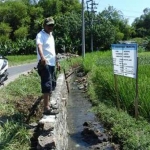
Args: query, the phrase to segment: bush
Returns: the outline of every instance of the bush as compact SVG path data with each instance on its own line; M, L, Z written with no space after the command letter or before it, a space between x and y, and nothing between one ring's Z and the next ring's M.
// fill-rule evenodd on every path
M23 54L27 55L31 54L35 54L36 47L35 46L35 41L30 39L22 38L24 39L19 39L15 42L4 42L6 43L1 42L0 45L0 54L3 55L19 55Z

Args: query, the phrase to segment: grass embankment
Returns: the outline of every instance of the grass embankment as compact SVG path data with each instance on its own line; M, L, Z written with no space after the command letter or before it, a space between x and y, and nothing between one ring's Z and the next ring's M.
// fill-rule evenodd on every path
M30 139L32 135L27 128L26 124L24 123L24 119L25 115L18 111L18 108L16 104L19 102L24 103L26 103L26 99L29 95L33 98L39 96L40 92L40 82L39 77L36 71L30 75L26 76L22 75L17 79L13 82L9 83L7 86L0 89L0 140L0 149L3 150L18 150L23 149L21 150L26 150L30 149L30 143L31 145ZM7 59L8 57L9 66L12 65L17 65L25 63L34 62L36 61L36 56L8 56ZM29 109L24 106L24 110ZM22 106L19 107L23 107L23 104Z
M0 101L1 99L0 108L0 136L0 149L3 150L20 150L18 149L26 150L30 149L31 144L30 139L32 135L27 128L27 127L24 121L27 114L21 113L26 111L28 114L28 110L32 105L35 101L38 96L41 95L39 77L36 71L32 71L34 72L28 76L22 75L17 79L15 81L10 83L5 87L0 90Z
M0 107L0 150L29 150L31 147L31 143L30 138L32 137L32 133L28 130L28 126L26 125L25 120L27 116L28 115L23 112L29 112L29 110L28 110L35 101L41 94L40 81L39 74L38 76L37 71L33 70L33 73L32 73L28 75L22 75L17 79L13 82L10 83L6 86L0 89L0 102L1 100ZM34 62L36 61L36 56L31 55L33 56L7 56L9 64L9 66L17 65ZM66 70L68 70L70 65L72 64L76 64L76 59L75 61L69 62L62 62L62 72L64 68ZM31 121L36 122L36 119L37 115L34 119L34 116ZM40 112L36 112L36 115L38 113Z

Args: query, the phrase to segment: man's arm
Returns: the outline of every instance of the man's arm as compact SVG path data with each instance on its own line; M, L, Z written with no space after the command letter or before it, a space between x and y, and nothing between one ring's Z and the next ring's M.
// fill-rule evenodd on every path
M46 60L43 54L43 51L42 44L38 44L37 47L38 45L38 52L40 56L41 60L41 63L44 65L46 65Z

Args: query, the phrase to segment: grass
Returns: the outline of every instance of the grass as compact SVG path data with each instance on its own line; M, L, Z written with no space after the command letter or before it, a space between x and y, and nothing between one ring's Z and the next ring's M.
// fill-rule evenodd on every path
M0 94L1 100L5 99L6 101L7 99L10 100L17 99L21 97L23 97L29 95L40 95L38 94L42 91L40 91L40 80L38 75L34 70L32 75L21 75L17 80L16 78L15 82L11 82L5 87L0 90ZM6 93L7 93L7 95L3 94Z
M128 115L127 113L123 111L119 111L114 107L109 107L103 103L100 102L98 105L93 108L93 110L104 124L104 126L108 128L110 133L113 135L112 140L113 142L118 143L121 145L121 149L124 150L150 150L150 126L148 122L142 119L137 120Z
M30 142L31 134L27 128L23 121L23 117L17 110L14 104L18 101L27 96L27 95L31 95L38 96L40 92L40 87L39 78L36 72L35 71L32 75L26 76L21 76L13 82L9 83L6 87L1 88L0 93L0 102L1 100L0 107L0 149L3 150L14 150L19 149L26 150L30 148ZM18 65L26 63L36 62L36 56L34 55L30 55L26 56L22 55L17 55L19 56L7 56L8 62L10 67L11 66Z
M0 126L0 134L1 132L0 137L1 140L0 145L0 149L3 150L13 150L20 149L25 150L29 149L30 138L30 134L26 129L26 128L23 124L17 123L19 122L9 121L7 120L4 124L3 122L3 126Z
M9 66L19 65L22 64L36 62L37 60L36 61L37 57L36 55L18 55L16 56L9 56L5 57L8 59Z
M111 52L109 51L107 52L97 52L86 54L85 60L83 62L83 66L86 72L89 72L92 86L94 85L94 87L92 87L94 92L93 97L95 96L97 100L101 100L111 104L116 105L116 97L115 93L114 80L113 69ZM138 80L139 100L139 110L140 116L145 117L143 118L149 119L150 105L149 101L149 97L150 93L149 94L150 82L150 54L146 52L145 55L143 53L139 53L139 65ZM117 81L119 98L120 104L122 109L128 112L133 116L134 116L134 110L135 90L135 83L136 85L135 79L130 78L121 76L117 76Z
M33 71L31 74L27 75L22 75L17 79L13 82L9 83L7 86L0 89L0 102L1 100L0 107L0 149L3 150L14 150L19 149L26 150L30 149L30 139L32 135L24 122L24 116L18 110L15 105L17 102L26 100L26 96L32 95L33 97L37 97L41 95L39 77L36 71ZM25 105L23 109L27 109L29 108L24 108L26 107ZM24 103L26 102L21 102Z

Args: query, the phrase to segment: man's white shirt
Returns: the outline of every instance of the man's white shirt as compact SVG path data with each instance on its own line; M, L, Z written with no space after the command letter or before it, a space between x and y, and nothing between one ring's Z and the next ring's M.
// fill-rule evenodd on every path
M54 38L52 34L52 32L49 34L47 33L43 30L39 32L36 37L36 45L41 44L43 49L43 54L46 59L47 64L51 66L55 66L56 60L55 45ZM37 59L39 60L41 59L39 54L38 51L38 45L37 48Z

